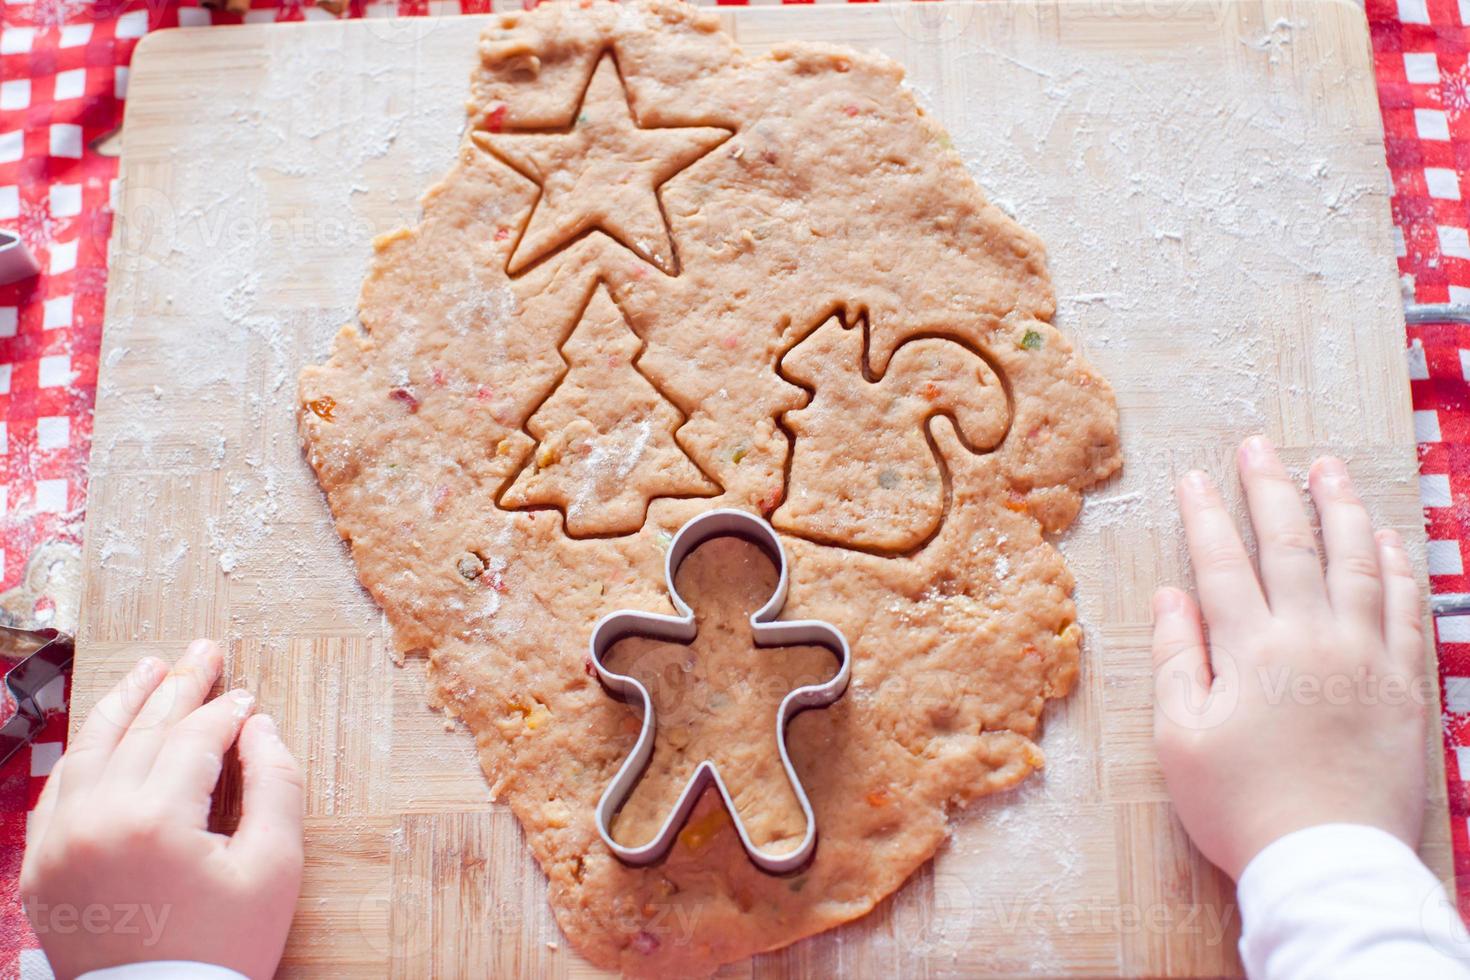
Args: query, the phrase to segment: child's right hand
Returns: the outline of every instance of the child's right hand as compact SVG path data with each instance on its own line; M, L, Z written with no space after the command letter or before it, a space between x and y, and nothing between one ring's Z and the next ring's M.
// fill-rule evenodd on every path
M1323 457L1312 466L1308 485L1321 522L1326 564L1325 577L1301 497L1267 440L1257 436L1241 446L1237 460L1258 545L1259 578L1217 490L1203 473L1188 473L1177 490L1201 606L1179 589L1161 589L1154 598L1155 740L1171 797L1191 838L1207 858L1237 879L1251 859L1273 841L1293 831L1324 823L1355 823L1379 827L1414 847L1419 840L1426 789L1426 716L1437 695L1427 671L1418 587L1401 541L1393 531L1375 532L1340 460Z
M148 961L181 960L222 965L252 977L271 977L281 955L301 882L303 797L301 772L267 716L251 716L253 697L236 690L204 703L221 669L221 652L212 642L196 641L170 672L158 659L146 658L95 707L50 776L34 812L20 880L24 905L55 973L68 978L94 969ZM238 740L244 778L242 818L232 838L209 832L206 821L225 752Z

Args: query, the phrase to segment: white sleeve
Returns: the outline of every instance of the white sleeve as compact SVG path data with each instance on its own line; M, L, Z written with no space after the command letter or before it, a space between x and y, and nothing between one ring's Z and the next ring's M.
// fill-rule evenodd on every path
M1442 885L1406 844L1383 830L1362 825L1328 824L1292 832L1269 845L1248 864L1237 884L1243 934L1238 947L1250 980L1291 980L1322 977L1369 980L1393 976L1412 976L1419 980L1465 980L1470 977L1470 935Z
M219 965L182 961L154 961L127 964L90 971L79 976L76 980L248 980L243 975L234 970Z

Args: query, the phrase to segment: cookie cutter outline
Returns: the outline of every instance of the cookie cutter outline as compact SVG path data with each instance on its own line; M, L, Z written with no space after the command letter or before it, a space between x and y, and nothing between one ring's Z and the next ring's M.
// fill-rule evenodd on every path
M6 285L26 279L36 275L40 272L40 266L18 233L0 228L0 285Z
M747 511L723 508L703 512L685 523L671 541L665 557L665 580L677 616L622 609L605 615L594 625L589 642L592 668L605 688L626 700L641 699L644 717L637 741L596 805L596 826L603 841L618 859L635 867L655 863L667 854L706 787L715 785L750 861L767 873L782 874L803 867L815 849L817 830L813 808L791 761L785 736L789 720L804 710L829 706L845 694L851 675L851 651L845 636L835 626L820 620L778 620L789 589L788 558L772 525ZM644 774L653 753L657 723L650 693L638 679L606 669L601 659L618 640L636 636L687 643L698 635L696 618L675 587L675 576L684 559L701 544L717 537L738 537L761 547L777 566L778 581L770 598L749 617L756 647L771 647L814 644L827 648L838 661L838 673L825 683L798 687L785 695L777 712L777 743L785 776L802 810L807 830L796 849L776 854L761 850L751 839L713 760L700 761L660 828L648 843L628 847L613 840L610 824Z

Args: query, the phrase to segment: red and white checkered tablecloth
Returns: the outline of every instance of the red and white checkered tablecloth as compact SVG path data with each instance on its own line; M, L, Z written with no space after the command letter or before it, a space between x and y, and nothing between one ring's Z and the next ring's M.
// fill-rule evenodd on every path
M1421 497L1425 508L1431 588L1436 595L1470 593L1464 546L1470 534L1470 323L1453 322L1448 311L1437 323L1435 306L1448 305L1470 311L1470 117L1470 3L1465 0L1368 0L1367 6L1385 133L1385 150L1392 178L1397 257L1411 319L1425 318L1408 326L1408 357L1421 471ZM1444 703L1446 762L1458 895L1462 914L1470 910L1470 718L1470 615L1450 614L1435 617Z
M42 263L42 275L29 283L0 287L0 623L73 625L78 596L57 584L78 566L107 271L106 258L116 160L97 148L120 125L133 47L147 31L179 25L330 18L328 12L295 0L255 0L245 17L202 9L194 0L0 0L0 227L18 230ZM1407 302L1420 317L1436 315L1418 304L1470 306L1470 0L1366 0L1394 192L1395 244ZM1407 338L1433 591L1470 594L1463 544L1470 533L1470 321L1412 323ZM17 879L26 816L65 738L66 718L62 707L39 742L0 772L0 978L50 976L17 901ZM1462 775L1470 778L1470 614L1437 617L1450 801L1461 909L1470 911L1470 792ZM348 16L459 14L521 7L519 0L351 0Z

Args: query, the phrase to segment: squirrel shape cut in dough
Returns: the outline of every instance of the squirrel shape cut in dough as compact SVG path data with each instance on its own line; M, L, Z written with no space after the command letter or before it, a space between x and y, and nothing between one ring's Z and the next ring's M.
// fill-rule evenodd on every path
M866 321L848 328L836 314L788 351L778 364L778 373L812 393L805 407L784 414L782 421L793 441L785 501L771 517L777 529L821 543L881 554L904 553L922 547L939 529L950 504L949 475L930 427L937 415L953 427L961 445L973 453L989 452L1006 436L1011 414L1005 386L986 360L955 340L932 335L909 340L897 349L880 375L870 365Z

